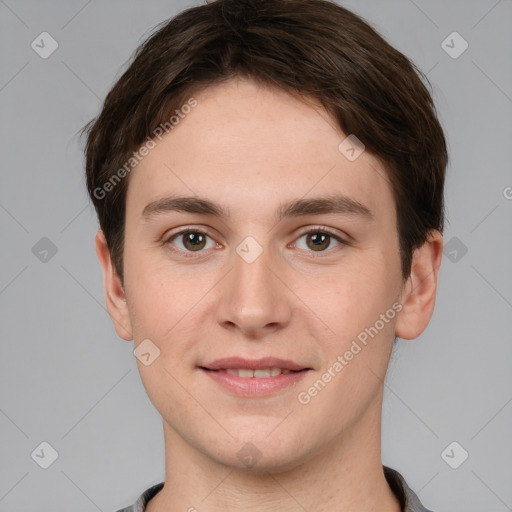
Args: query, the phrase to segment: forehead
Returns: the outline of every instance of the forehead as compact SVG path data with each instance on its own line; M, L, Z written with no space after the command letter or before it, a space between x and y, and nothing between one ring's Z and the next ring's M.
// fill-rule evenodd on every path
M234 79L222 84L213 86L193 95L197 105L186 114L182 113L179 124L163 137L131 173L127 199L127 210L134 206L140 212L147 203L171 194L192 195L215 198L218 202L238 208L261 208L284 200L337 191L367 204L369 208L394 207L386 172L377 158L365 151L355 160L348 159L340 149L340 145L347 137L322 107L303 101L281 89L265 87L245 79Z

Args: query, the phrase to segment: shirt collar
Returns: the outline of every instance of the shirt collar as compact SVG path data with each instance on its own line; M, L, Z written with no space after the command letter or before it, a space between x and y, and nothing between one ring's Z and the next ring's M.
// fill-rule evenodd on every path
M387 466L383 466L385 476L388 484L396 496L400 504L402 512L432 512L424 507L417 496L407 484L401 474L397 471Z
M384 474L389 486L396 496L400 504L402 512L432 512L423 506L415 493L409 487L402 476L399 472L387 466L383 466ZM164 481L149 488L141 494L137 500L132 506L120 510L117 512L145 512L147 504L164 486Z

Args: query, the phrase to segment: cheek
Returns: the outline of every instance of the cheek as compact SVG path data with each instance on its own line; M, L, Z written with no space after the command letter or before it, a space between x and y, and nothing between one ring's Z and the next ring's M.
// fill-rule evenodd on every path
M134 243L127 239L125 246L125 284L126 294L133 326L135 339L148 338L161 339L162 335L172 327L184 313L186 308L190 301L188 297L191 293L191 287L183 284L177 275L172 280L169 267L160 256L160 252L153 249L141 250L136 248Z
M384 375L393 341L398 304L397 300L399 285L399 261L391 263L381 256L380 257L361 259L361 264L350 266L350 272L343 273L342 268L337 276L333 275L317 284L305 295L307 290L303 287L297 295L308 297L306 304L318 315L317 324L328 326L329 330L322 330L326 335L318 336L317 341L323 345L325 370L331 367L341 356L343 368L339 373L332 370L338 377L335 382L343 382L342 387L350 391L345 397L348 401L350 396L358 396L356 390L363 386L366 378L376 379L375 375L368 375L368 367L380 376ZM332 391L338 387L334 384Z
M204 325L203 319L212 311L212 292L220 277L205 268L204 272L192 271L190 267L183 269L173 266L159 258L151 261L148 257L144 262L142 253L138 258L133 257L128 263L135 270L126 272L127 284L127 297L135 340L139 342L147 337L160 349L162 360L167 367L176 369L177 361L185 363L190 359L190 340L196 340Z
M308 282L308 286L299 286L298 296L305 298L304 302L342 339L346 339L348 335L355 335L354 329L360 330L377 320L380 314L385 312L393 303L398 282L392 278L392 272L384 272L384 266L367 262L359 267L353 266L345 272L341 267L337 273L324 279Z

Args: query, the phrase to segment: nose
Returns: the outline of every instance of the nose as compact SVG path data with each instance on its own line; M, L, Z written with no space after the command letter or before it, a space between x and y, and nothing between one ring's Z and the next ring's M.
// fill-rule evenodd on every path
M292 312L292 300L293 296L286 284L286 278L276 259L272 258L269 250L264 250L254 261L250 262L242 257L237 253L233 253L233 268L221 282L218 291L217 321L222 327L233 332L237 331L252 339L260 339L266 335L281 330L289 324Z

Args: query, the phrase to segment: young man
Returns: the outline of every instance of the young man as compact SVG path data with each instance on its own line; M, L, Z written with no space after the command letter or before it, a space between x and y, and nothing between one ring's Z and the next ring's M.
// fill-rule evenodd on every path
M380 440L383 383L395 338L414 339L426 328L433 312L442 248L444 174L447 162L446 143L430 96L413 64L388 44L360 18L328 0L219 0L186 11L165 24L139 48L133 62L109 93L99 116L89 124L86 151L87 185L101 224L95 244L103 270L107 306L120 338L134 341L138 367L147 393L163 419L166 454L166 481L150 488L125 512L206 511L426 511L399 473L382 465Z

